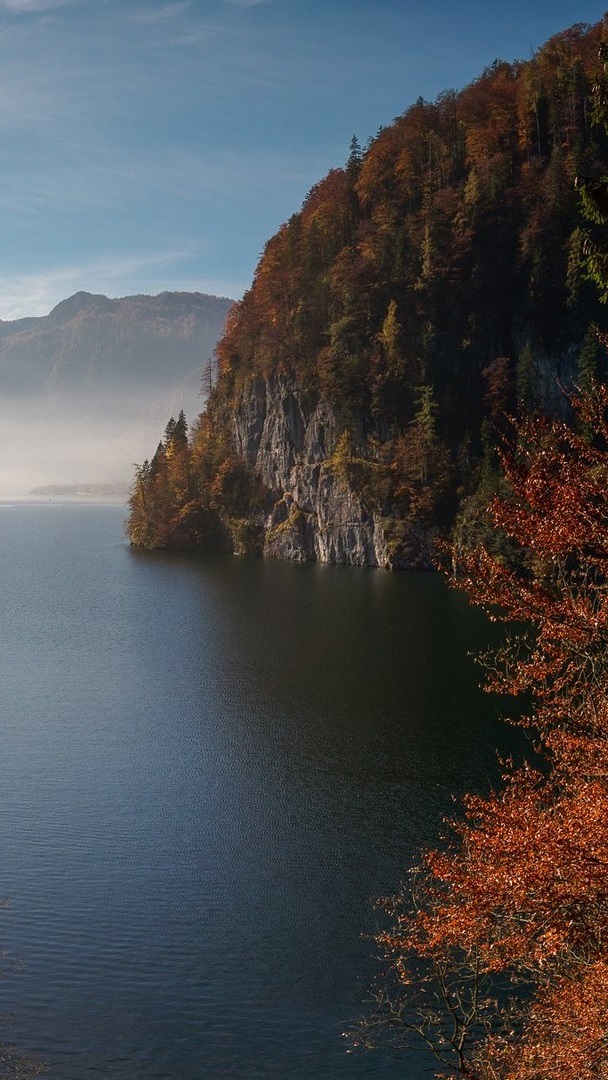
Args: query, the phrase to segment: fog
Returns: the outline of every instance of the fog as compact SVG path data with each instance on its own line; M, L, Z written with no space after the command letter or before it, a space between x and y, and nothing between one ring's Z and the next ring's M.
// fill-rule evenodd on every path
M0 496L28 495L35 488L51 485L120 484L127 490L132 480L134 464L152 457L170 415L177 416L181 404L168 399L157 402L142 414L122 398L118 404L115 400L98 401L95 412L91 412L91 402L74 399L68 407L63 402L60 408L41 401L17 400L0 404Z

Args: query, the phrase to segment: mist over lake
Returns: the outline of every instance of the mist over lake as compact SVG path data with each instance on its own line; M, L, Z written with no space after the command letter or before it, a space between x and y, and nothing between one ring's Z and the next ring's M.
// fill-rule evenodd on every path
M24 494L40 486L92 483L121 483L126 491L135 465L152 455L169 417L184 409L192 422L204 406L204 368L210 359L232 301L195 292L164 292L154 296L132 296L114 299L81 291L57 304L47 316L0 321L0 494Z

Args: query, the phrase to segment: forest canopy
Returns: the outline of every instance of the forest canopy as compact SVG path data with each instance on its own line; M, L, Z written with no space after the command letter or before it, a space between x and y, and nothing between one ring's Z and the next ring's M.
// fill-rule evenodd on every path
M586 199L599 195L608 145L593 90L603 76L603 62L598 56L603 26L576 25L549 40L531 60L517 63L495 62L461 92L442 92L434 103L420 99L374 137L364 150L353 138L347 160L312 188L300 209L268 241L250 289L232 309L217 349L218 374L204 416L191 425L187 486L156 457L152 474L139 471L131 502L130 536L134 543L157 547L220 544L229 550L258 551L264 547L264 523L287 489L275 490L236 446L233 415L260 383L281 377L333 411L335 442L325 460L342 466L342 477L384 532L391 566L429 566L435 537L455 526L463 539L481 528L481 508L499 484L496 453L507 415L522 417L534 410L565 417L569 409L563 390L588 384L606 371L606 351L594 328L606 329L606 311L594 283L604 266L595 235L599 225L583 213Z

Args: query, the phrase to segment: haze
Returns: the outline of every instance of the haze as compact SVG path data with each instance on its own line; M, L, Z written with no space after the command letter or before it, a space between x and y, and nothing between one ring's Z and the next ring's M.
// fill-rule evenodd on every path
M152 456L169 416L178 413L168 396L144 414L135 413L135 401L123 400L119 409L115 401L101 399L83 415L82 400L74 399L73 407L57 409L40 400L30 400L25 407L17 403L0 405L0 496L28 495L35 488L51 485L119 484L126 493L132 478L134 464Z
M196 293L162 293L155 297L133 296L116 299L80 292L60 303L45 317L0 323L0 493L15 495L49 484L122 484L125 491L133 474L133 465L152 456L170 416L177 416L181 408L192 421L202 408L201 375L205 360L211 357L232 301Z

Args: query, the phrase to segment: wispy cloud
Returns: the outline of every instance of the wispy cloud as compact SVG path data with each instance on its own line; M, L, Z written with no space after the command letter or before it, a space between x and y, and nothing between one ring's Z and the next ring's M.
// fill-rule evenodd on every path
M190 9L192 5L190 0L175 0L175 2L170 2L155 8L143 10L133 13L130 17L133 22L150 24L154 23L163 22L173 19L178 18Z
M265 3L272 2L272 0L224 0L224 2L243 7L252 7L261 4Z
M196 45L209 39L210 34L209 27L188 16L197 15L191 0L171 0L167 3L134 12L129 17L131 22L144 30L148 30L152 36L144 43L148 49L157 49Z
M42 12L66 6L75 2L75 0L0 0L0 10L4 10L14 14L22 14Z
M210 33L208 29L201 27L199 28L194 28L183 33L167 37L150 43L150 48L172 48L182 46L189 46L198 44L209 39Z
M166 149L163 155L148 150L102 143L82 144L74 157L66 145L63 162L30 159L26 178L16 167L11 171L14 155L7 157L7 175L0 193L0 225L3 215L8 223L16 216L30 228L45 228L48 223L67 215L74 221L88 221L89 235L100 215L107 223L121 221L128 227L128 216L147 215L157 226L162 225L162 214L177 202L188 209L188 221L194 206L214 215L225 205L238 201L241 208L269 189L301 184L301 162L285 151L263 149L253 156L247 149L191 147ZM247 184L244 189L240 178L247 174Z

